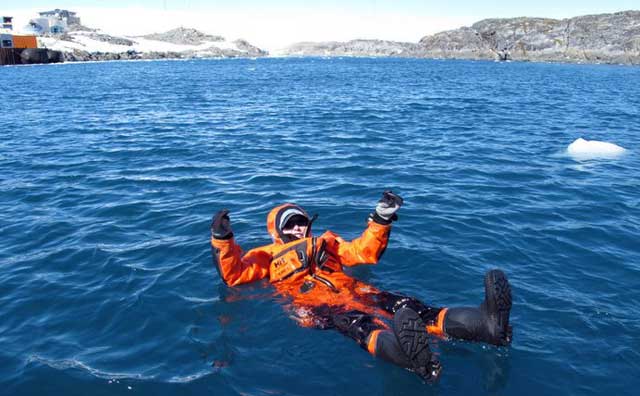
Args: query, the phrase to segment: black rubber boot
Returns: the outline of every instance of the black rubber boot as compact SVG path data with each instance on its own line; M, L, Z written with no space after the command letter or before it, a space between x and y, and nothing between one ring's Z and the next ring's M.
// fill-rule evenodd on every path
M385 328L375 323L372 316L361 311L354 310L335 315L332 318L335 328L340 332L356 341L362 348L367 349L367 341L368 337L373 330L380 330Z
M376 342L374 352L375 356L405 368L412 368L412 364L402 348L394 332L390 330L384 330L379 332Z
M405 307L397 311L394 317L394 330L396 338L405 354L408 359L409 365L405 366L417 374L426 381L431 382L435 381L439 377L441 370L440 364L433 356L428 344L428 334L425 329L425 324L418 313L411 308Z
M479 307L448 308L444 321L444 331L450 337L474 341L479 341L501 346L509 345L512 340L512 328L509 324L509 318L512 305L512 297L510 285L504 273L499 270L491 270L485 276L484 282L485 286L485 299Z

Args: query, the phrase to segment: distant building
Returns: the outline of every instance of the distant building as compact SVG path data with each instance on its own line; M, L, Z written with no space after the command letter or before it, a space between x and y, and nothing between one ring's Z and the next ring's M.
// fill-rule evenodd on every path
M0 18L2 22L1 28L9 31L13 30L13 21L12 23L13 17L8 16L4 16Z
M37 48L38 46L37 38L33 35L17 35L13 33L12 17L2 16L4 17L0 17L0 22L2 22L0 29L0 49L16 49ZM2 61L0 64L7 64L7 52L3 50ZM9 64L15 64L10 62L9 62Z
M76 16L76 13L68 10L54 9L56 10L41 12L38 14L42 17L51 18L56 18L64 23L65 27L76 24L81 25L80 18Z
M13 35L9 34L0 34L0 48L12 48L14 47L13 42Z
M41 12L39 13L40 17L38 18L31 19L27 25L23 30L26 32L38 35L41 35L49 33L56 34L60 34L66 32L71 25L80 25L80 18L76 16L76 13L67 10L55 9L56 10Z
M46 33L50 33L50 27L48 18L37 18L29 20L29 23L21 30L25 33L38 35L42 35Z

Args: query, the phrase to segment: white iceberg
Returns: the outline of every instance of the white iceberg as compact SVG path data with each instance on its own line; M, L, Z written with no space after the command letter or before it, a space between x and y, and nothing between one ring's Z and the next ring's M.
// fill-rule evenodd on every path
M582 138L578 138L567 147L567 154L577 160L600 159L609 159L616 158L622 155L626 152L626 149L613 143L591 140L593 141L586 140Z

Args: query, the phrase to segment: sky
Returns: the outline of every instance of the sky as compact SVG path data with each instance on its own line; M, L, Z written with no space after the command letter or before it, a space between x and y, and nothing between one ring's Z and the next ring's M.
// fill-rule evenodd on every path
M221 35L230 40L243 38L255 45L272 51L300 41L345 41L359 38L417 42L426 35L470 25L485 18L503 18L523 16L555 18L559 19L582 15L615 12L627 10L640 10L640 0L539 0L527 2L506 1L480 2L472 0L447 1L411 0L311 0L304 1L280 0L261 1L253 0L75 0L40 1L36 0L3 0L0 4L0 16L14 16L15 27L21 27L39 12L59 8L77 12L84 25L101 29L108 33L123 35L139 35L165 31L179 26L195 28L210 34Z

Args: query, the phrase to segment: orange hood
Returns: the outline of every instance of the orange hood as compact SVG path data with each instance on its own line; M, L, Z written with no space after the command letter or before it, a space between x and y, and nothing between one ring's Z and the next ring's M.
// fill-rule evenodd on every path
M297 205L292 203L287 203L276 207L269 212L267 219L267 229L275 244L283 244L291 241L282 233L282 228L291 217L295 215L301 215L305 217L309 220L309 227L311 227L312 220L304 209ZM308 231L310 237L310 228Z

